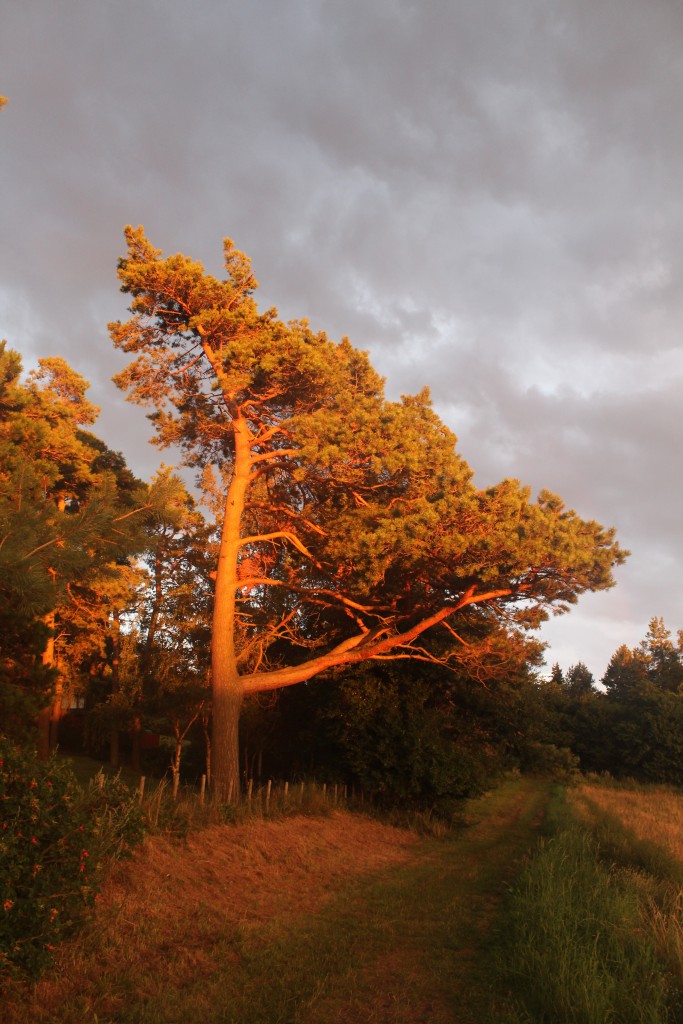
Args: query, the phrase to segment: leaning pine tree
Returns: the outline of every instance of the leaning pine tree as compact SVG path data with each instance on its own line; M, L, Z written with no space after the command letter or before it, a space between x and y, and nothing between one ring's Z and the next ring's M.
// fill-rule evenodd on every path
M225 241L225 281L207 274L202 266L180 254L166 258L147 241L142 229L127 228L128 254L118 264L122 290L132 295L131 319L110 326L114 346L136 357L114 380L134 401L151 407L158 446L178 445L210 498L221 509L212 630L213 785L223 799L235 801L239 793L238 723L243 695L297 684L336 667L381 658L447 659L460 644L458 619L478 617L521 627L535 626L552 610L565 611L583 591L611 587L613 566L625 559L610 530L581 518L546 491L533 503L528 490L512 479L483 491L473 487L469 466L455 453L455 438L432 410L427 392L390 403L365 353L311 331L305 321L282 323L273 309L260 313L252 296L257 285L248 258ZM436 630L449 644L430 642Z

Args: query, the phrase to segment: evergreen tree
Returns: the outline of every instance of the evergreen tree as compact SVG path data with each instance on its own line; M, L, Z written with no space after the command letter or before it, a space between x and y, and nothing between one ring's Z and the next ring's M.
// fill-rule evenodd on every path
M646 662L648 675L653 684L659 689L673 693L679 693L683 684L683 661L680 650L674 644L671 637L671 633L666 627L661 617L653 617L649 623L648 631L639 649Z
M556 686L565 686L565 678L562 670L558 662L555 662L551 671L550 682Z
M20 728L16 710L23 704L26 715L39 705L39 753L44 757L56 743L64 677L58 662L59 647L72 632L68 621L77 617L87 591L101 604L108 586L125 586L124 576L131 570L127 560L139 544L139 529L153 506L143 485L129 474L122 459L86 430L95 420L99 410L86 399L87 382L58 356L39 360L39 368L21 381L21 358L2 342L0 350L0 626L0 702L12 711L13 728ZM88 627L89 643L98 642Z
M302 321L283 324L273 309L260 313L252 296L257 285L248 259L225 241L226 280L218 280L181 254L164 259L139 229L127 228L128 254L118 263L122 289L132 296L131 319L110 325L113 344L135 358L115 379L132 400L150 406L158 445L179 444L188 465L196 467L205 490L221 508L220 544L216 563L212 640L214 785L226 799L238 798L238 720L244 695L299 683L336 667L378 658L434 658L424 634L442 628L452 644L441 660L478 656L463 644L456 625L463 612L494 621L502 616L521 626L537 625L551 608L565 611L582 592L612 586L612 567L624 559L611 530L581 519L547 491L532 503L528 490L512 479L484 491L474 488L469 467L455 454L455 439L432 410L427 392L390 403L366 355L345 340L336 345Z
M611 658L601 682L609 696L621 700L627 700L647 690L650 684L647 661L644 655L638 649L632 650L625 645L621 645Z
M571 697L577 699L581 699L589 696L594 693L594 678L591 672L583 662L579 662L568 669L565 680L565 685Z

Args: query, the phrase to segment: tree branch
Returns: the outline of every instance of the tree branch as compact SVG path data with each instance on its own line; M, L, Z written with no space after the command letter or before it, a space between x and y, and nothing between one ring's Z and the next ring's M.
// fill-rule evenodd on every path
M303 554L307 557L313 560L313 556L296 536L296 535L288 531L277 531L267 534L250 536L242 539L239 543L240 547L250 544L262 542L269 542L279 538L288 540Z
M440 623L466 606L490 601L512 594L512 587L480 594L475 594L475 587L471 586L455 604L443 608L401 633L382 638L382 633L386 633L386 627L378 633L365 632L349 638L330 651L303 664L275 670L269 673L255 673L241 677L245 693L275 689L305 681L326 670L377 658L401 647L405 648L410 642L432 627Z

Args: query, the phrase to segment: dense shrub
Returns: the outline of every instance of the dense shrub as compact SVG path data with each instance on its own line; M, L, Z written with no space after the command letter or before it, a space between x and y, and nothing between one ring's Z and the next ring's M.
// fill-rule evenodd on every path
M360 670L340 685L339 743L353 776L363 788L386 806L409 806L421 809L429 809L448 815L457 801L481 792L487 783L487 765L483 750L472 750L454 730L454 716L443 707L434 705L435 688L428 679L383 667L370 670Z
M34 976L47 964L58 941L76 928L87 906L93 901L103 865L108 858L123 854L141 837L143 822L139 809L121 780L98 777L85 792L77 784L67 765L56 758L40 763L32 755L0 737L0 974L20 970Z

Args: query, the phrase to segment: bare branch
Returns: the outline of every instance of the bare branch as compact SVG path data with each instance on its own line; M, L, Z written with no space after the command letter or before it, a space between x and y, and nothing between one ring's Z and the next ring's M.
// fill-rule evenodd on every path
M242 678L244 692L257 692L292 685L306 680L328 669L378 658L394 651L399 647L405 648L420 635L466 606L494 600L512 593L509 588L477 594L474 584L453 604L445 607L401 633L376 637L370 631L348 638L330 651L301 665L280 669L267 674L255 673ZM381 632L387 634L386 626Z
M274 449L273 451L252 455L250 460L252 464L276 460L284 456L293 456L300 454L299 449L295 448L286 449ZM257 436L256 441L260 443L260 439Z
M178 369L169 371L170 376L176 376L184 373L187 371L199 361L204 354L203 350L200 350L196 357L190 361L191 362L180 367Z
M298 538L292 533L288 531L278 531L267 534L250 536L242 539L240 542L240 547L250 544L262 542L270 542L276 539L284 539L288 540L303 554L307 557L313 559L312 555Z

